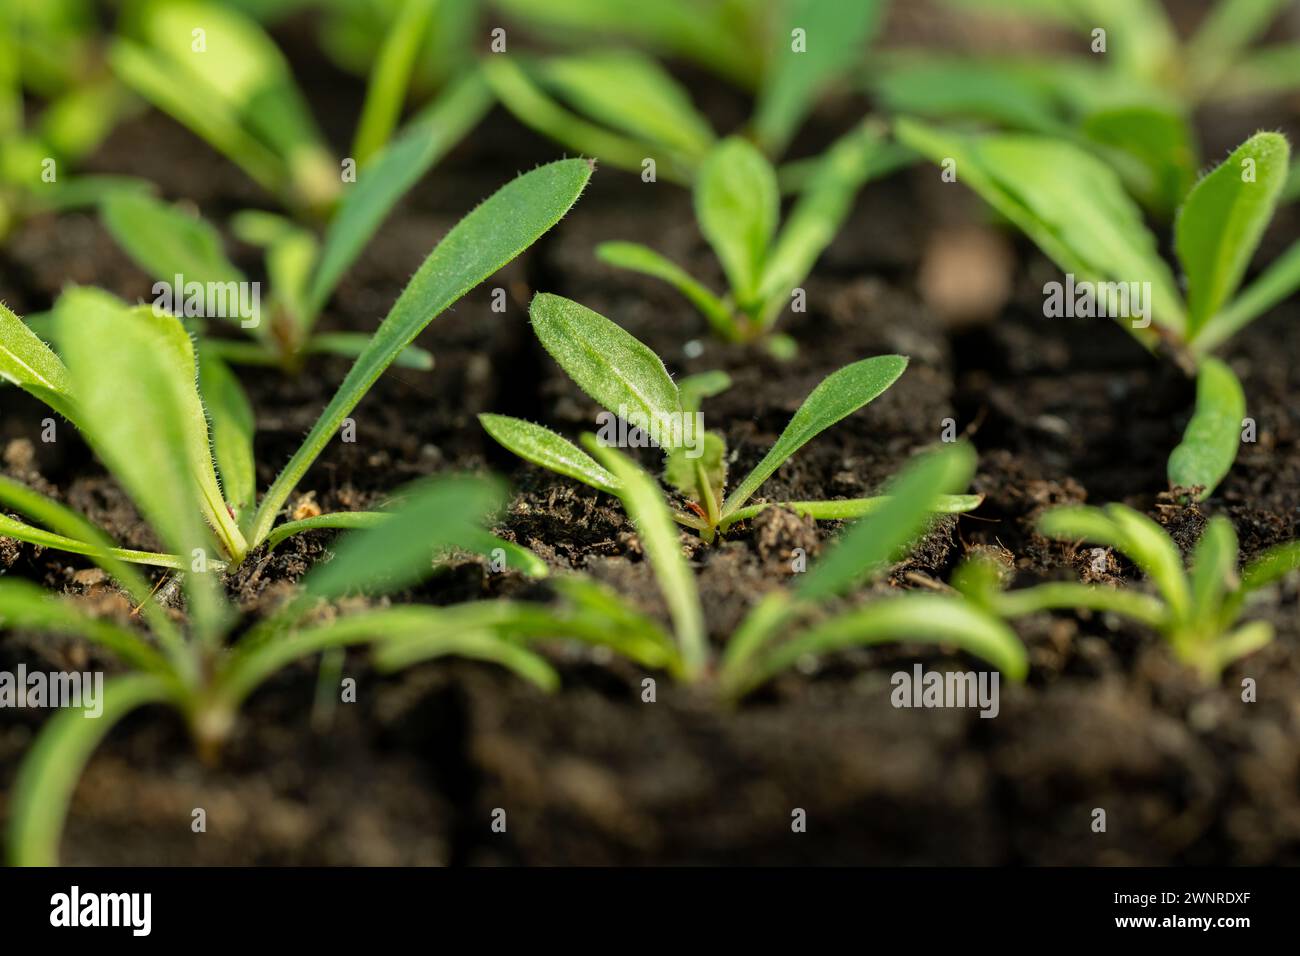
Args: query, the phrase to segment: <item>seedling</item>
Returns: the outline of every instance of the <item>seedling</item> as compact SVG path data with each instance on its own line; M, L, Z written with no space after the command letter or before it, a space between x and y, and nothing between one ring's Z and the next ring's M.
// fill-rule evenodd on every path
M479 550L492 541L482 522L504 502L505 490L493 480L461 477L424 481L404 491L402 504L380 518L372 529L345 536L332 559L306 575L300 595L227 645L236 616L213 574L194 570L184 576L189 612L187 626L178 626L152 598L147 582L81 516L18 487L53 530L88 543L86 555L116 579L140 610L149 633L86 613L74 599L54 595L27 581L0 579L0 625L76 635L110 652L128 671L105 681L100 718L88 720L80 709L66 709L47 722L21 766L12 791L7 847L14 865L55 865L60 835L75 785L93 752L115 723L137 708L157 704L172 708L185 719L199 756L212 763L234 729L242 703L257 688L293 662L348 646L418 634L440 624L440 609L415 605L366 610L321 622L311 614L322 603L355 591L375 597L408 588L433 573L434 561L448 549ZM496 662L548 690L559 683L550 666L531 652L480 630L445 635L437 652ZM179 552L204 539L206 528L179 512L180 520L159 529ZM179 499L187 492L179 470L154 475ZM145 442L145 451L166 452L158 443ZM146 511L154 500L136 498Z
M72 289L62 296L54 312L58 355L9 311L0 307L0 375L37 397L74 424L167 541L194 536L166 533L169 523L201 515L216 537L201 557L211 567L235 566L270 537L278 514L305 473L377 379L431 320L515 257L560 220L577 199L593 171L586 160L566 160L540 167L507 184L458 223L431 252L372 337L302 444L255 508L251 413L229 372L216 357L200 356L202 395L196 385L196 358L191 340L177 317L145 307L132 308L96 289ZM82 554L99 545L76 537L52 539L48 531L6 518L5 535ZM121 560L179 568L191 567L190 553L113 552ZM282 525L278 537L305 528L356 523L357 517L344 515ZM167 494L155 477L168 469L187 479L178 486L184 493ZM0 496L14 508L39 519L26 504ZM211 433L204 413L213 416Z
M656 438L665 455L664 479L687 500L687 509L672 512L675 522L695 530L707 541L775 503L746 504L768 478L812 438L878 397L903 373L908 360L901 356L880 356L856 362L830 375L812 391L768 453L734 489L725 495L727 451L723 435L703 429L699 406L703 397L725 386L729 380L717 373L675 383L654 351L610 320L571 300L544 293L536 295L530 309L533 330L549 353L577 385L609 413ZM620 479L570 441L542 426L510 416L483 414L479 419L492 438L523 459L609 493L620 493ZM876 497L830 501L783 502L779 504L819 520L856 518L882 506L884 499ZM935 510L953 514L978 506L979 496L955 495L937 500ZM598 448L594 435L586 440L589 448Z
M1235 460L1244 408L1241 386L1228 366L1211 358L1214 350L1300 287L1300 241L1290 247L1244 290L1238 291L1252 257L1273 214L1288 174L1289 144L1279 133L1258 133L1233 151L1227 160L1200 179L1183 200L1174 229L1174 246L1186 278L1187 297L1180 294L1173 274L1157 252L1157 243L1113 172L1103 162L1067 142L1026 135L965 135L900 119L897 136L936 163L955 162L957 177L1020 229L1083 289L1068 306L1078 314L1080 302L1089 308L1085 315L1113 315L1143 344L1166 351L1181 367L1198 374L1197 411L1180 447L1169 458L1169 479L1174 486L1196 490L1202 499L1210 494Z
M727 296L717 296L679 266L646 246L629 242L606 242L597 247L597 257L613 265L640 272L669 283L701 313L718 336L731 343L766 339L782 355L794 348L790 339L771 335L775 323L847 217L858 188L891 160L882 150L882 132L876 123L868 122L837 142L811 170L800 196L778 235L780 197L775 170L755 147L736 137L722 142L705 159L694 186L694 206L701 231L717 255L731 288Z
M954 576L954 583L972 600L1004 619L1051 609L1084 609L1118 614L1161 633L1178 659L1196 670L1206 682L1217 680L1224 668L1272 641L1273 627L1265 621L1239 622L1249 596L1300 567L1300 541L1276 546L1238 570L1238 539L1230 521L1220 515L1210 519L1192 555L1190 570L1185 570L1177 545L1156 522L1127 506L1112 504L1102 508L1072 506L1053 509L1040 518L1039 529L1046 536L1068 542L1089 542L1116 550L1134 563L1154 586L1156 594L1069 582L1054 582L1003 592L997 571L986 563L968 563Z
M656 47L704 58L706 68L743 73L745 86L758 88L750 135L769 156L780 156L817 101L859 59L882 18L884 4L871 0L848 4L798 0L772 5L683 4L676 0L663 0L651 11L642 3L584 2L542 7L513 0L505 5L513 13L565 39L578 31L634 37ZM484 57L484 69L499 99L520 121L572 149L645 176L652 159L657 177L688 185L706 158L715 138L711 124L693 107L689 93L650 57L626 49L540 58L495 52Z
M992 663L1012 680L1022 681L1028 669L1024 648L1011 630L985 609L951 594L911 593L875 600L845 611L827 613L827 602L875 578L907 552L930 520L935 501L966 486L975 463L969 447L954 446L921 458L905 470L880 508L845 531L827 554L802 575L797 585L768 593L742 622L719 655L709 643L704 612L671 515L653 478L617 449L596 447L602 465L618 480L618 494L634 524L671 620L670 629L633 607L608 588L580 575L566 575L552 581L562 599L560 607L525 601L472 602L443 608L435 627L420 633L403 635L375 647L376 660L389 667L404 666L422 658L459 633L486 631L522 647L547 638L561 638L607 648L649 669L666 671L675 679L708 687L726 701L738 700L797 662L842 649L901 640L950 644Z
M315 332L316 323L335 288L401 197L485 112L491 100L479 76L470 76L446 90L361 172L330 219L322 243L310 231L282 217L259 211L241 212L233 222L235 232L246 241L263 247L270 290L266 302L252 318L204 299L201 315L218 314L249 340L206 338L205 350L231 363L277 366L295 372L308 355L327 352L355 358L369 341L365 334ZM224 255L219 231L202 219L146 195L113 195L102 204L103 224L132 259L164 288L202 288L234 292L252 287L244 274ZM432 356L411 346L399 356L399 365L426 369L432 367ZM195 326L204 332L201 316Z

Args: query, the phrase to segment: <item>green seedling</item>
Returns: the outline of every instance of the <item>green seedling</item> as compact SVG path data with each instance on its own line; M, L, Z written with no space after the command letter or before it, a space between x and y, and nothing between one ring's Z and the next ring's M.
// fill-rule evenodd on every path
M140 707L162 704L183 716L200 757L212 763L234 730L242 703L256 689L294 662L354 645L421 634L440 625L439 609L414 605L366 610L338 616L316 614L322 603L354 593L378 596L409 588L434 572L434 562L449 550L480 551L493 541L483 522L505 502L505 490L496 481L455 476L425 481L403 491L400 503L369 529L343 537L332 560L308 573L297 597L229 642L237 616L213 573L192 570L184 575L188 623L179 626L153 599L147 582L81 516L49 501L37 505L48 524L69 537L87 540L93 546L84 553L116 579L139 609L147 631L88 614L73 598L57 596L25 581L0 579L0 623L6 628L79 636L106 651L127 670L103 683L99 719L88 719L81 709L66 709L46 723L21 765L11 793L7 847L11 864L51 865L57 862L60 833L75 786L94 750L118 721ZM559 682L549 666L534 654L481 629L445 635L437 652L495 662L548 690ZM178 552L200 545L208 529L179 511L180 520L157 529ZM158 472L153 478L178 500L188 495L181 459L166 461L177 469ZM146 441L140 452L160 463L175 457L163 441ZM135 499L147 512L159 497Z
M742 139L725 139L706 157L693 188L698 226L716 254L731 288L725 297L713 293L681 267L646 246L629 242L606 242L597 247L597 256L607 263L646 274L670 284L702 314L717 335L730 343L766 339L787 354L793 343L772 334L773 326L847 217L858 189L888 164L881 128L870 120L832 146L807 177L801 194L778 233L780 198L776 172L758 150Z
M13 0L0 8L0 238L18 222L36 213L93 205L99 197L117 190L146 188L144 182L123 176L74 176L71 169L102 142L115 125L132 111L131 96L101 67L95 5L89 0ZM37 119L27 122L25 99L43 103Z
M572 149L654 181L660 176L680 184L690 184L711 150L716 136L709 122L694 107L688 92L648 55L617 49L546 57L487 55L483 67L499 99L520 121ZM768 7L691 4L689 13L677 9L677 0L656 5L651 15L644 4L600 3L597 11L588 0L543 6L510 1L524 19L553 28L548 35L563 38L581 30L640 37L652 41L688 33L699 36L711 17L740 13L751 18L705 35L718 66L740 35L756 37L751 47L769 51L749 85L758 87L750 136L769 156L781 155L820 96L836 83L861 56L880 21L884 5L878 2L826 3L815 0L791 0ZM746 51L744 63L756 62Z
M1268 550L1239 570L1237 537L1230 520L1217 515L1209 521L1191 557L1191 568L1185 569L1177 545L1156 522L1124 505L1112 504L1102 508L1071 506L1050 510L1040 520L1039 529L1045 536L1068 542L1088 542L1118 551L1139 568L1154 587L1156 594L1069 582L1055 582L1004 592L997 569L987 562L967 562L954 577L954 584L972 600L1004 619L1052 609L1083 609L1117 614L1161 633L1178 659L1196 670L1205 681L1216 681L1225 667L1269 643L1274 636L1271 625L1263 621L1240 622L1248 597L1300 567L1300 542L1290 542Z
M811 439L879 396L903 373L908 360L901 356L880 356L853 363L830 375L812 391L767 454L734 489L726 493L727 448L721 434L703 429L700 401L727 386L730 380L721 373L710 373L675 383L654 351L615 323L573 301L549 294L538 294L530 307L533 330L548 352L580 388L606 411L604 428L611 429L619 419L654 437L665 454L664 480L685 498L687 509L673 512L675 522L695 530L707 541L776 503L747 504L767 479ZM570 441L542 426L510 416L483 414L479 421L499 444L528 461L608 493L619 493L620 479ZM859 517L883 506L884 497L778 503L817 520L840 520ZM934 501L934 510L956 514L978 506L979 496L955 495ZM592 435L588 447L599 447Z
M560 220L578 198L593 170L586 160L565 160L537 168L504 186L464 218L434 248L364 348L317 422L256 507L251 413L235 379L218 357L196 353L189 335L176 317L145 306L133 308L96 289L71 289L60 298L54 316L58 355L9 311L0 306L0 375L42 401L76 427L160 532L188 515L203 520L215 538L201 556L207 566L233 567L271 537L278 515L299 482L377 379L435 317L523 251ZM2 533L18 539L83 554L99 545L6 518ZM120 560L178 568L191 567L191 554L113 551ZM155 474L181 463L186 495L169 497L156 490ZM280 526L278 536L338 521L345 528L359 519L343 514ZM171 460L151 460L137 449L146 445L166 448ZM0 496L10 507L39 520L27 501Z
M265 249L265 268L270 288L266 300L255 315L236 314L229 308L213 308L205 295L193 323L198 332L206 332L205 313L215 311L230 321L220 326L238 331L245 339L205 338L205 350L231 363L278 366L295 372L309 354L332 353L356 358L370 339L363 333L321 333L315 325L337 285L402 196L475 124L491 103L481 78L472 74L449 87L362 170L332 215L320 242L310 230L269 212L249 211L237 215L231 224L239 238ZM212 289L229 294L252 288L244 273L226 258L218 231L204 220L146 195L116 195L105 200L100 207L105 227L132 259L177 301L185 289ZM411 346L398 357L399 365L426 369L432 367L432 356Z
M876 578L905 554L932 519L933 502L966 486L974 467L974 454L967 446L955 446L921 457L904 471L879 509L848 528L826 554L792 585L766 594L717 653L710 643L703 608L675 524L655 480L617 449L597 447L592 450L618 483L617 492L635 527L671 621L668 629L606 587L580 575L565 575L551 581L561 600L558 606L527 601L502 600L471 602L437 610L442 620L432 629L382 642L373 653L382 666L404 666L440 650L445 641L462 632L488 632L524 648L553 637L609 649L647 668L666 671L674 679L707 687L724 700L736 701L798 662L842 649L902 640L955 646L995 665L1011 680L1022 681L1028 669L1024 648L1011 630L986 610L957 596L928 593L905 593L836 612L827 603Z
M1158 252L1156 240L1108 165L1070 143L1037 136L1013 134L967 135L900 119L897 130L900 139L938 164L955 163L956 176L1022 231L1074 281L1048 292L1047 305L1065 306L1055 314L1112 315L1147 347L1164 349L1183 368L1198 375L1197 411L1179 449L1170 457L1169 478L1176 487L1197 488L1200 499L1209 495L1235 459L1244 406L1240 384L1226 365L1211 358L1211 353L1300 287L1300 241L1292 245L1242 291L1241 286L1252 257L1272 217L1288 175L1290 145L1280 133L1258 132L1197 182L1183 200L1174 228L1174 246L1186 280L1186 296ZM1077 290L1066 303L1061 292L1071 286Z
M111 49L110 61L117 75L137 93L196 133L237 165L299 218L315 221L327 216L354 178L385 154L405 101L419 46L435 18L436 0L407 0L397 12L373 68L351 156L338 161L325 143L280 50L255 20L229 6L198 0L136 0L124 12L121 33ZM414 138L434 141L426 168L486 113L490 101L472 71L449 83L418 120ZM394 184L371 188L371 197L390 190L399 196L411 185L401 168L376 170L375 178L396 180ZM409 140L403 148L408 162L423 149Z

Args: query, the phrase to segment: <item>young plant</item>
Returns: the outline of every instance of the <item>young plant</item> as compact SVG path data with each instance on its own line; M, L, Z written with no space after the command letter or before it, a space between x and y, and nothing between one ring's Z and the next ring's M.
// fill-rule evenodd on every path
M740 51L747 87L758 87L749 135L770 157L781 155L819 98L861 58L882 17L884 4L873 0L846 3L794 0L773 4L690 3L689 10L678 8L679 0L660 0L652 13L645 4L584 0L542 7L513 0L506 7L563 42L579 30L639 38L653 47L671 47L688 54L697 41L710 53L705 66L725 72L730 54ZM687 185L706 157L715 136L709 123L694 109L688 93L655 60L639 53L617 49L611 52L569 54L542 58L496 53L485 58L484 67L499 99L520 121L572 149L645 176L652 159L656 176ZM707 28L713 17L723 21L714 29Z
M869 120L833 145L807 173L801 194L778 233L780 194L775 170L755 147L740 138L725 139L708 154L694 183L694 205L700 229L718 257L731 289L726 296L718 296L693 278L686 270L644 245L630 242L606 242L597 247L597 257L610 264L646 274L670 284L702 314L717 335L730 343L765 339L780 354L788 354L794 346L788 338L772 335L773 326L849 214L858 189L893 160L883 149L882 130Z
M196 358L191 339L176 317L148 307L131 308L104 292L75 288L63 294L54 312L58 355L9 311L0 306L0 375L40 399L75 425L115 476L131 492L152 524L161 531L180 514L200 515L215 535L213 547L192 558L219 568L236 565L272 536L277 517L302 477L377 379L434 317L514 258L559 221L578 198L593 170L586 160L565 160L537 168L503 187L464 218L434 248L369 341L306 438L255 508L251 415L231 373L213 356L200 356L202 395L196 385ZM159 496L151 476L165 464L149 461L135 450L142 443L165 445L181 461L189 495L184 500ZM99 545L67 535L53 541L48 531L7 518L3 533L19 539L84 554ZM113 551L119 559L174 568L191 567L191 554ZM311 527L356 525L356 515L340 515L287 523L274 531L278 538ZM26 501L11 500L0 486L0 501L39 520Z
M768 478L812 438L878 397L903 373L908 360L901 356L880 356L853 363L828 376L809 395L767 454L733 490L726 494L727 449L722 434L704 430L699 408L701 398L725 388L730 381L719 372L674 383L657 354L615 323L571 300L544 293L536 295L530 308L533 330L549 353L577 385L608 412L654 438L665 453L664 480L687 499L687 510L672 513L675 522L695 530L707 541L775 503L747 504ZM568 440L542 426L513 417L483 413L479 418L485 429L501 445L526 460L609 493L620 493L620 478ZM829 501L803 501L778 503L817 520L840 520L862 516L880 507L885 499L878 497ZM978 506L979 496L952 495L934 501L934 510L956 514Z
M1252 257L1275 210L1288 172L1290 145L1281 134L1263 132L1249 138L1222 163L1200 179L1183 200L1174 228L1174 247L1187 282L1185 298L1136 207L1123 190L1114 172L1097 158L1064 141L1029 135L967 135L901 119L896 127L899 138L937 163L955 163L957 177L1034 241L1042 251L1073 278L1076 301L1061 302L1061 283L1051 295L1076 314L1114 316L1143 344L1166 351L1182 367L1198 375L1197 409L1182 444L1169 459L1169 477L1173 486L1197 490L1201 500L1210 494L1235 460L1244 408L1241 386L1227 365L1210 357L1215 349L1300 287L1300 241L1292 245L1244 290L1239 291Z
M94 750L118 721L137 708L157 704L171 708L183 716L200 757L213 762L234 729L242 703L257 688L293 662L354 645L421 634L440 624L440 609L415 605L365 610L322 621L312 613L323 603L356 591L373 597L409 588L432 573L435 561L450 549L478 551L494 541L484 527L486 517L501 507L506 493L498 482L457 476L421 482L403 491L401 504L378 518L371 529L344 537L333 559L307 574L299 596L228 644L237 610L227 602L214 573L195 570L184 575L188 612L186 625L178 625L153 599L147 583L80 515L33 495L33 506L55 531L90 544L85 553L120 583L141 612L148 633L86 613L73 598L54 595L27 581L0 579L0 622L4 627L78 636L104 649L127 669L104 682L99 719L87 719L80 709L67 709L46 722L19 770L11 795L7 848L13 865L51 865L57 863L59 838L75 786ZM444 636L437 652L496 662L548 690L559 684L550 666L531 652L481 629ZM136 502L147 512L162 494L180 501L189 496L185 459L156 434L144 435L138 451L153 464L171 466L152 475L157 487ZM181 508L160 532L177 553L204 547L207 530L189 511Z
M205 338L205 351L230 363L277 366L295 372L308 355L327 352L356 358L370 338L363 333L317 333L315 324L338 284L401 197L473 126L490 105L490 97L479 76L471 75L450 86L362 170L330 217L323 240L287 219L264 211L243 211L233 221L234 231L245 241L265 248L265 270L271 286L266 304L259 307L254 315L234 314L224 303L238 290L252 288L245 275L224 254L219 232L204 220L146 195L113 195L100 208L105 227L132 259L165 290L180 298L185 287L220 290L221 297L207 296L196 310L175 301L174 310L197 316L197 331L204 332L203 317L219 315L248 339ZM412 345L399 356L399 365L426 369L432 367L432 356Z
M1127 506L1112 504L1103 508L1072 506L1053 509L1040 518L1039 529L1045 536L1068 542L1089 542L1116 550L1134 563L1154 586L1156 594L1069 582L1054 582L1003 592L997 570L987 563L968 563L954 576L954 583L971 600L1004 619L1051 609L1084 609L1118 614L1161 633L1178 659L1196 670L1206 682L1217 680L1224 667L1266 645L1273 637L1272 626L1262 621L1239 622L1249 596L1300 567L1300 541L1274 547L1238 570L1238 539L1230 521L1218 515L1209 521L1191 557L1191 570L1185 570L1177 545L1156 522Z
M973 470L975 456L967 446L955 446L921 457L903 472L878 510L847 529L825 555L794 586L769 592L749 613L718 654L709 642L704 612L671 515L653 478L617 449L592 446L602 465L618 481L617 492L632 520L668 612L670 628L632 607L610 589L579 575L565 575L551 582L561 597L560 607L527 601L479 601L438 609L442 619L427 631L396 636L377 645L373 653L380 666L403 667L439 649L458 633L486 631L524 648L551 637L608 648L645 667L668 672L674 679L710 687L721 699L735 702L799 661L847 648L902 640L953 645L993 664L1011 680L1022 681L1027 671L1027 655L1014 633L987 610L953 595L911 593L875 600L844 611L828 611L827 602L874 578L907 553L931 519L935 501L966 486Z

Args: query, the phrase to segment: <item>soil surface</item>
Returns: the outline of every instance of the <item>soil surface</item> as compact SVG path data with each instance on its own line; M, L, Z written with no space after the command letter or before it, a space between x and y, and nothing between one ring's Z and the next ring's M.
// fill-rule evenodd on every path
M92 759L75 797L62 848L65 863L360 864L769 863L1128 864L1300 862L1300 599L1294 579L1267 592L1251 614L1274 624L1278 639L1204 687L1176 664L1159 638L1104 615L1045 614L1019 622L1033 665L1025 686L1001 685L1001 712L894 709L889 675L911 667L977 669L981 663L930 647L896 645L842 654L781 678L736 709L620 661L558 644L552 652L565 686L549 697L489 666L444 660L380 677L359 651L346 658L359 700L313 721L314 662L287 669L252 698L218 767L198 762L178 716L146 708L121 723ZM605 239L645 240L720 289L722 278L694 224L687 192L603 168L571 215L525 255L434 321L418 341L437 356L434 371L389 370L356 411L357 443L330 445L299 488L325 511L369 508L409 479L445 471L490 469L508 475L517 491L499 532L537 551L556 572L577 568L613 585L648 613L666 616L631 524L612 498L519 462L492 442L474 420L483 410L526 416L571 436L592 427L597 409L553 363L527 329L527 302L535 290L567 295L612 318L660 352L674 376L724 368L735 384L703 407L708 425L726 435L734 476L759 460L806 394L829 372L860 357L897 352L912 359L904 377L878 400L813 441L760 490L769 500L870 495L953 420L980 450L978 511L939 522L913 557L873 589L934 586L973 548L999 554L1019 586L1046 579L1141 580L1123 560L1043 540L1032 527L1047 506L1123 501L1157 518L1189 549L1210 514L1232 519L1246 556L1300 535L1300 307L1289 301L1233 342L1225 354L1242 378L1259 435L1209 501L1185 508L1166 493L1165 460L1187 420L1194 388L1106 320L1044 320L1041 287L1057 273L1028 243L998 234L1007 253L1006 294L990 321L951 325L930 308L920 279L935 243L960 223L982 223L979 205L922 166L869 185L807 286L807 311L781 318L800 350L789 362L712 341L702 320L662 285L600 265L591 250ZM404 201L338 290L322 328L372 331L430 248L462 214L517 172L560 154L497 111ZM134 301L150 286L89 213L30 220L0 248L0 298L20 314L46 309L67 283L96 284ZM134 509L69 427L42 443L43 406L4 388L0 425L4 472L79 508L128 547L155 546ZM765 592L789 583L795 547L814 557L838 530L774 508L712 547L683 535L718 645ZM170 121L149 113L116 130L90 167L150 177L168 199L188 198L217 222L247 205L275 208L240 172ZM270 484L347 370L344 361L315 360L295 379L257 371L242 376L257 410L259 486ZM84 561L0 538L0 570L74 595L106 615L126 615L126 600ZM229 583L230 596L252 621L329 551L332 535L318 531L251 559ZM509 594L547 600L550 588L464 559L399 599L441 604ZM296 47L292 30L285 39L330 137L343 148L361 88ZM0 636L0 668L114 666L80 641L25 632ZM9 709L0 720L0 794L46 715ZM1254 130L1255 116L1208 117L1202 138L1211 157ZM1256 262L1265 262L1300 235L1300 216L1287 210L1272 227ZM744 115L731 93L701 93L720 125ZM254 276L261 270L256 251L230 242L231 255ZM1274 103L1265 126L1295 126L1296 113ZM807 143L824 143L835 115L815 121ZM490 310L493 288L507 289L507 312ZM644 677L657 678L656 702L642 703ZM206 833L191 832L192 811L206 810ZM1258 700L1242 702L1243 679L1257 682ZM806 812L806 832L791 832L794 811ZM1095 809L1106 810L1106 832L1092 831ZM493 831L495 811L506 811L506 832Z

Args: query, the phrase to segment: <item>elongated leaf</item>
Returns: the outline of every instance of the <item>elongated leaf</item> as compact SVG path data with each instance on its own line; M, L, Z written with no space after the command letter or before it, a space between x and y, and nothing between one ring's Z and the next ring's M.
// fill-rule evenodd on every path
M467 477L448 477L423 482L403 491L400 503L391 509L388 519L371 528L354 532L341 541L332 560L314 569L303 582L308 595L330 598L352 591L370 594L392 593L428 577L434 571L434 558L440 550L467 546L467 539L505 504L505 486L493 480Z
M857 192L874 172L874 163L883 146L882 130L877 123L869 121L835 142L817 165L783 227L767 260L758 297L764 304L764 320L768 322L785 306L792 290L803 282L820 256L839 232L850 212Z
M655 251L638 243L616 241L602 243L596 247L596 256L606 263L654 277L670 284L702 314L716 333L722 338L732 340L738 337L739 331L731 311L724 302L680 267Z
M922 52L897 55L888 59L875 82L876 89L892 114L914 115L937 119L986 120L1012 129L1056 135L1066 130L1055 98L1050 90L1026 81L1019 68L1001 60L964 58Z
M900 597L884 599L829 619L790 640L776 645L759 657L740 692L744 694L807 656L818 656L844 649L900 641L949 644L990 663L1011 681L1022 682L1028 674L1028 656L1021 641L1012 630L991 614L960 598L931 594L908 594Z
M400 6L389 27L382 46L373 64L361 117L358 121L352 154L359 166L363 166L388 140L399 118L416 60L440 0L407 0Z
M139 669L163 675L171 675L172 671L166 659L139 635L110 621L91 617L66 598L61 598L28 581L0 578L0 625L7 629L23 628L82 637L106 649L123 661Z
M103 711L99 719L86 719L81 711L72 709L61 711L49 720L23 761L12 790L7 841L9 863L18 866L52 866L57 864L59 840L74 790L83 770L94 750L117 722L137 707L169 701L173 692L168 682L158 676L141 674L108 679L103 686Z
M176 317L143 308L131 309L111 296L94 290L74 288L61 297L56 308L57 334L69 368L89 441L171 548L183 555L208 543L208 535L193 521L200 513L216 531L226 554L237 560L243 557L245 541L227 510L213 465L205 413L196 386L197 367L191 339Z
M571 300L540 292L530 304L530 315L534 332L545 348L576 384L603 408L639 427L661 424L670 426L681 414L679 393L658 355L614 322Z
M1107 151L1116 169L1134 194L1147 206L1163 216L1169 216L1184 199L1195 178L1197 163L1192 131L1186 119L1175 111L1148 105L1128 105L1093 112L1083 120L1082 131L1087 138Z
M696 158L702 157L713 144L714 134L707 120L694 108L689 95L656 61L634 50L600 51L552 58L541 63L540 73L546 83L558 89L565 98L596 120L652 144L676 149Z
M906 368L909 359L896 355L884 355L858 361L831 374L811 392L767 454L726 500L723 510L724 518L741 507L778 468L813 437L867 404L886 390L898 379Z
M775 171L759 151L746 141L734 137L723 141L706 158L699 170L694 190L695 211L701 230L719 258L739 304L747 308L755 301L769 246L775 233L779 214L779 191Z
M306 343L303 350L308 354L332 354L354 359L364 352L372 337L365 333L340 332L316 333ZM398 354L393 363L395 367L426 371L432 370L435 365L435 359L432 353L418 346L409 345Z
M1300 542L1293 541L1270 548L1248 563L1242 573L1242 588L1246 591L1256 590L1272 583L1300 568Z
M1198 374L1196 408L1180 442L1168 459L1168 477L1173 486L1187 488L1201 488L1196 500L1203 500L1211 494L1230 469L1237 455L1246 409L1245 397L1240 383L1230 368L1218 359L1208 358L1203 361Z
M1296 241L1275 260L1257 279L1206 323L1194 341L1195 349L1203 355L1229 339L1232 335L1300 289L1300 241Z
M936 502L942 495L961 491L969 482L974 473L976 457L969 445L956 444L923 456L908 466L891 486L890 494L879 507L846 531L827 554L803 575L796 588L796 595L803 600L817 601L842 593L866 576L898 558L903 550L911 545L929 521Z
M1236 149L1226 161L1197 182L1180 210L1175 229L1175 247L1187 276L1189 333L1191 339L1231 297L1239 285L1265 229L1271 219L1287 174L1290 150L1285 137L1276 133L1258 133Z
M489 56L482 62L483 73L497 98L520 122L575 151L628 171L640 172L647 153L646 144L588 121L568 110L547 94L521 64L506 56ZM672 157L666 156L656 163L657 177L684 185L690 182L690 172Z
M639 534L644 552L654 571L656 580L671 615L687 679L694 679L701 674L708 657L707 639L699 597L691 571L682 553L678 531L656 483L628 457L615 449L600 446L589 434L584 441L599 461L613 473L618 482L618 493Z
M17 316L0 302L0 378L23 389L75 424L77 419L68 373L63 361Z
M143 193L117 192L107 196L101 205L102 222L117 243L150 278L169 284L179 275L182 282L219 283L246 281L244 275L225 257L219 232L206 221Z
M324 245L306 297L308 314L313 316L323 308L334 288L401 197L484 116L492 101L481 75L475 71L443 91L360 173L355 184L349 185L325 236Z
M1139 209L1127 196L1115 173L1099 160L1069 143L1028 135L965 136L904 119L897 122L897 138L936 163L955 161L957 180L969 186L1002 215L1006 216L1064 271L1075 274L1077 280L1151 284L1151 301L1147 302L1154 320L1180 336L1187 323L1173 276L1157 254L1153 235L1146 229ZM1149 331L1125 319L1122 324L1144 340L1152 341Z
M275 520L277 513L308 468L378 377L436 316L523 251L560 220L579 197L593 170L586 160L563 160L538 168L509 183L464 218L430 253L384 320L303 443L264 497L250 536L253 543L262 542Z
M1237 573L1238 539L1231 522L1223 516L1216 516L1210 519L1193 553L1191 579L1192 601L1192 620L1209 622L1217 618L1225 595L1237 588L1239 581Z
M779 154L795 133L825 87L864 57L866 45L880 23L885 4L877 0L856 0L846 3L828 3L821 0L791 0L785 3L780 28L774 32L776 44L759 93L754 122L758 140L770 155Z
M574 444L543 426L513 417L481 413L478 418L486 431L505 448L529 462L579 481L605 492L616 493L617 481L612 474Z
M1173 625L1168 608L1158 597L1129 588L1087 585L1071 581L1054 581L1032 587L990 594L991 607L999 617L1012 618L1052 610L1078 611L1089 610L1101 613L1114 613L1161 632L1167 632Z
M556 692L560 686L560 677L542 657L514 643L497 637L489 632L471 632L421 637L402 642L398 647L381 649L377 659L380 669L390 671L410 666L416 663L448 656L457 656L501 665L545 692Z
M890 500L889 494L874 497L815 501L767 502L741 508L729 514L727 520L720 525L720 531L741 521L750 520L769 507L778 507L790 510L801 516L810 517L816 520L847 520L865 517L875 513ZM945 494L937 497L929 509L932 514L961 514L975 509L983 502L983 496L971 494Z
M199 373L202 397L211 419L211 440L224 497L238 520L255 504L256 476L253 443L255 424L254 413L241 384L223 361L205 352L200 357Z

